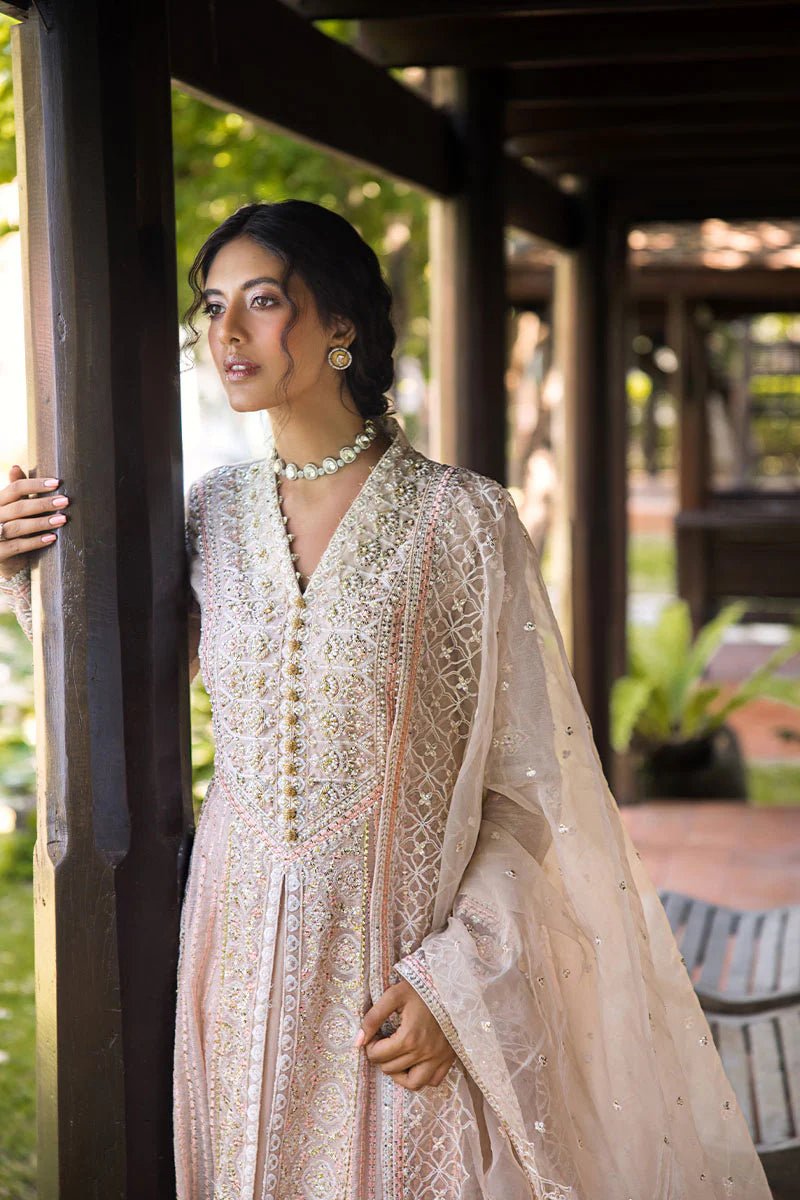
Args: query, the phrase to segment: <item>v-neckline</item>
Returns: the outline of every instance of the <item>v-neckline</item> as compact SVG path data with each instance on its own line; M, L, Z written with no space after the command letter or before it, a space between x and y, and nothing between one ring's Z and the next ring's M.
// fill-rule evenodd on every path
M281 548L280 557L295 599L299 598L306 602L321 571L333 556L349 528L364 506L376 479L384 473L388 464L400 448L402 440L402 429L393 418L385 416L379 423L380 430L390 438L390 443L375 464L341 517L306 583L305 589L301 590L295 571L295 565L286 525L283 520L278 487L278 478L270 455L264 461L270 480L266 483L271 513Z

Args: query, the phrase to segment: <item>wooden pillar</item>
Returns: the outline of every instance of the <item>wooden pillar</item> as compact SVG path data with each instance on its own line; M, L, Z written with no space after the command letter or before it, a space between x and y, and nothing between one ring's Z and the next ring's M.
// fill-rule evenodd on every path
M17 113L31 442L29 468L60 477L72 503L60 540L33 565L34 655L37 723L38 833L34 865L36 966L39 1200L173 1198L171 1082L179 908L191 827L183 521L169 70L165 6L158 0L66 0L32 7L28 19L13 31L14 87Z
M578 250L560 254L555 277L554 316L557 361L560 365L564 394L562 471L564 480L568 577L564 580L567 598L560 617L576 681L591 722L600 757L613 788L617 786L619 767L610 745L609 708L611 684L626 669L627 547L626 474L627 408L625 384L626 338L628 334L625 226L616 213L612 188L602 180L586 181L577 195L583 237Z
M676 353L678 365L673 377L678 418L679 445L678 468L679 512L675 526L678 594L688 601L695 633L709 616L709 578L708 532L690 523L682 524L681 515L686 512L695 512L707 508L710 462L710 451L707 418L708 369L703 334L696 321L693 305L681 293L671 293L667 299L667 342Z
M505 379L507 335L504 243L504 82L501 70L433 69L430 90L435 103L450 110L463 157L464 189L453 199L431 201L430 238L431 294L431 343L433 387L430 453L443 461L470 467L505 483L506 459L506 412Z

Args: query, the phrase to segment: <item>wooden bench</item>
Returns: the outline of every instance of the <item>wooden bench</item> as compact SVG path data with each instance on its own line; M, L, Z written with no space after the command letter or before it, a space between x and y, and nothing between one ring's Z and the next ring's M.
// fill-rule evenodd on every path
M763 910L741 910L714 904L677 892L658 890L672 929L702 1007L709 1012L755 1013L766 1009L800 1002L800 904Z
M763 1012L741 1015L706 1013L707 1019L724 1068L749 1127L755 1145L776 1200L795 1200L800 1194L800 1005L789 1005Z

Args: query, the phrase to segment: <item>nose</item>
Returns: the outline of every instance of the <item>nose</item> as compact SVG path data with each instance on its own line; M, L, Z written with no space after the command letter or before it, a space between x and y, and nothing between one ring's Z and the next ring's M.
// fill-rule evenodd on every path
M220 340L223 345L232 345L234 340L239 341L241 340L238 318L231 306L220 316L218 327Z

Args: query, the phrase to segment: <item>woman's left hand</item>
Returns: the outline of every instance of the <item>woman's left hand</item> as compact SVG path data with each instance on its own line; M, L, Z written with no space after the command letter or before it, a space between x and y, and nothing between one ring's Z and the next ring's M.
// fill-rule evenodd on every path
M397 984L390 986L362 1018L361 1031L356 1038L355 1045L363 1044L368 1059L405 1088L416 1091L426 1086L439 1086L457 1057L433 1014L412 986L404 979ZM388 1037L375 1037L383 1022L394 1012L400 1013L400 1026Z

